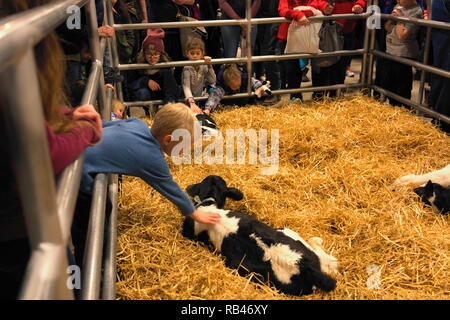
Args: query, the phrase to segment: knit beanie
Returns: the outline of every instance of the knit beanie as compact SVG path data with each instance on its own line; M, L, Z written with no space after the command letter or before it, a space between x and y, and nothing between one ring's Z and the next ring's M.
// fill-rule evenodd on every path
M156 28L158 29L148 29L147 31L147 35L143 42L142 43L142 49L145 50L150 49L158 51L158 52L163 53L164 51L164 43L162 39L164 38L164 30L160 28Z

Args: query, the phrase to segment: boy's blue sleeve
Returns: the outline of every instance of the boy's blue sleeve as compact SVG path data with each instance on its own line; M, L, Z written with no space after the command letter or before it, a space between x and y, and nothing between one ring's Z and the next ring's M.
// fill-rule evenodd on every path
M170 174L164 176L152 174L144 171L140 177L151 186L175 205L181 211L182 215L186 216L191 214L196 210L192 203L188 196L179 186L173 179Z

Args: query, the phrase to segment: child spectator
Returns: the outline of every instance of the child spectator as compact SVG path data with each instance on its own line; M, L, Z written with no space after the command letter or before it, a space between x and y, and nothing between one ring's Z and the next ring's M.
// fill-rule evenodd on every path
M158 22L173 22L178 21L177 15L180 14L192 17L194 16L192 6L196 0L147 0L146 2L148 21L153 23ZM165 36L163 39L167 54L175 61L179 61L184 60L184 52L182 52L182 48L180 40L180 28L168 28L164 30ZM177 83L181 83L181 79L182 67L176 67L174 73L175 78Z
M217 81L209 95L209 97L205 104L204 113L210 115L218 105L224 95L230 95L240 93L247 93L247 84L248 74L245 66L239 66L235 64L221 66L217 75ZM252 77L251 82L252 89L258 97L262 97L266 93L262 90L264 83ZM246 97L242 98L234 98L226 100L228 104L233 104L242 106L250 102L250 97Z
M412 59L417 59L419 48L419 44L416 36L420 27L413 24L407 24L390 20L385 23L385 28L387 32L386 41L386 52L395 56ZM413 74L412 67L389 59L384 59L382 63L376 67L381 68L380 73L381 78L378 82L386 89L394 93L407 99L411 99L411 94L413 79ZM398 0L398 4L392 12L392 16L401 17L423 18L422 10L415 0ZM393 98L389 98L390 104L397 106L402 104Z
M183 68L182 79L182 87L186 98L190 107L194 113L203 113L195 102L194 97L198 97L202 96L206 86L214 84L216 81L216 75L211 65L202 65L200 66L186 66ZM189 60L193 61L202 59L206 62L210 62L212 57L204 56L205 48L204 42L198 38L191 38L187 45L186 54Z
M202 223L216 223L221 217L217 214L204 211L195 208L189 198L173 179L167 162L163 153L171 156L175 146L181 142L172 140L172 133L178 129L186 129L194 138L194 129L198 122L195 116L187 106L181 103L167 104L157 112L150 130L148 124L135 117L121 121L103 122L102 142L96 146L87 148L83 168L79 195L72 228L72 235L76 260L80 264L83 254L89 215L89 211L94 178L97 173L115 173L139 177L178 207L182 215L191 217L195 220Z
M111 114L111 121L121 120L126 118L125 108L122 102L116 98L114 98L112 99Z
M172 70L169 68L162 68L160 69L149 69L141 71L138 79L131 84L131 87L134 91L136 100L141 101L145 101L161 99L166 103L173 102L177 99L180 94L180 89L175 80ZM160 29L148 29L147 35L142 44L142 48L138 57L138 63L147 63L152 66L160 62L168 62L169 58L165 53L163 40L164 36L164 30L159 28ZM148 107L143 107L147 116L150 115Z

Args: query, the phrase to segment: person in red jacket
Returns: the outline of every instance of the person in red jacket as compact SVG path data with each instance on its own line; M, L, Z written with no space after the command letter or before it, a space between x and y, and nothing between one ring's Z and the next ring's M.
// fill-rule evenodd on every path
M350 64L351 58L350 56L344 56L339 59L339 61L332 66L319 68L312 63L312 70L313 86L324 86L338 84L343 84L345 80L347 68ZM326 14L351 14L349 13L359 14L363 13L366 6L366 0L335 0L332 12L325 12L325 8L330 6L329 1L323 0L315 0L315 4L320 10ZM343 50L351 50L355 49L355 27L358 22L354 19L347 19L343 20L337 20L342 26L341 32L344 38L344 43ZM315 98L321 98L324 92L317 92L312 96ZM330 92L330 96L335 96L336 92L334 90Z
M325 13L331 13L333 6L326 4L323 8L319 8L318 0L280 0L279 3L278 10L280 17L284 17L292 20L292 22L284 22L279 25L278 37L280 45L280 50L283 54L286 46L288 30L291 23L297 25L306 26L309 22L308 17L313 16L313 12L310 10L294 10L295 7L302 6L310 6L320 10ZM284 60L282 62L285 72L286 80L288 89L295 89L300 88L302 76L302 71L298 59L293 59L291 60ZM298 98L302 101L302 97L301 93L297 93L290 96L294 99Z

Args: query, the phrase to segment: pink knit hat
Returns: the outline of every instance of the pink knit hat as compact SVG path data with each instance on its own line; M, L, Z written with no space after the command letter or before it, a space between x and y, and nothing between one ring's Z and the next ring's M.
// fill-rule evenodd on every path
M142 48L143 50L152 49L162 53L164 52L164 43L162 39L163 39L165 34L163 29L159 28L155 29L148 29L147 31L147 35L143 42L142 43Z

